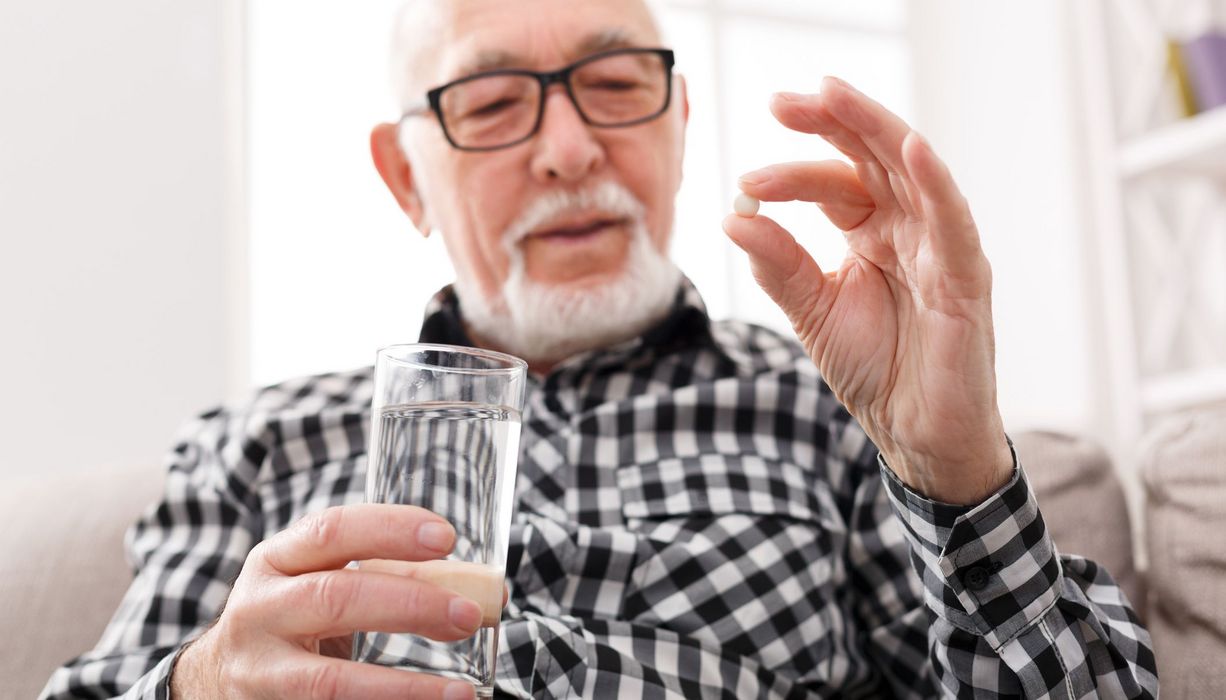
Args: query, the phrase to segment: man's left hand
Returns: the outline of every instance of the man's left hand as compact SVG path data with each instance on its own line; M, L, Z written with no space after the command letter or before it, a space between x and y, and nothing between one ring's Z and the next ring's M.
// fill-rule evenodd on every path
M1013 462L997 404L991 300L991 274L970 209L946 167L923 138L898 117L842 81L826 77L819 95L776 94L770 107L778 120L790 129L822 136L851 160L776 164L742 177L740 185L745 193L764 201L802 200L816 203L829 220L844 232L850 249L839 271L824 273L790 233L765 216L728 216L724 231L749 255L755 279L787 314L801 342L840 401L856 417L892 469L907 485L934 500L957 504L978 504L1011 478Z

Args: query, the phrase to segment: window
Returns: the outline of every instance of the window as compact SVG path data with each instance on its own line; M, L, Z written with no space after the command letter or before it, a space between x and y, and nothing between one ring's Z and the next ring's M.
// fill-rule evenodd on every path
M438 236L424 241L392 201L369 160L368 135L373 124L396 116L387 82L386 51L397 0L365 0L359 4L316 0L250 0L248 7L251 382L261 385L299 374L355 367L372 362L377 346L416 340L423 307L431 294L451 280L451 269ZM658 4L668 43L677 51L678 71L686 77L691 105L684 184L679 199L672 255L700 289L714 318L735 317L791 332L786 319L753 281L745 256L726 240L719 223L730 210L738 174L773 162L839 157L821 138L788 132L770 116L766 100L774 91L815 91L823 74L842 76L909 120L912 110L904 0L662 0ZM845 249L842 235L809 204L766 204L764 211L794 232L827 271L838 267Z

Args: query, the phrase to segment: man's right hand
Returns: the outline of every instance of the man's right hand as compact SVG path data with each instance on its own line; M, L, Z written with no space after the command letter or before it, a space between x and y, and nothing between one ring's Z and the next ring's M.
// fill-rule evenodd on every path
M253 548L216 624L182 652L171 675L172 700L215 698L291 698L295 700L322 700L336 698L442 698L452 700L474 697L474 688L468 683L320 655L320 643L359 631L408 632L441 641L456 641L472 636L481 624L482 612L478 604L438 586L393 574L344 568L349 562L371 559L422 561L445 557L454 546L455 532L451 525L430 511L411 506L366 504L337 507L307 517Z

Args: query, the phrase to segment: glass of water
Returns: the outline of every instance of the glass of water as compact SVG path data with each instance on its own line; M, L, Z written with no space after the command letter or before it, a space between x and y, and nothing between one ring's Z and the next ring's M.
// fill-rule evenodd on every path
M411 344L380 349L375 367L366 497L367 502L417 505L432 511L452 523L457 533L455 549L446 559L424 562L360 561L359 568L401 574L436 584L476 601L483 611L483 625L473 637L457 642L439 642L409 634L359 632L354 636L353 659L469 681L476 686L478 697L492 697L499 618L501 614L527 365L519 358L495 352L447 345Z

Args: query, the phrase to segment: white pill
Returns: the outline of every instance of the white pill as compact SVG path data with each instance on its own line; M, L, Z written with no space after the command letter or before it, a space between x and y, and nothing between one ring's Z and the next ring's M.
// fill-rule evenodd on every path
M735 199L733 207L736 215L746 218L752 218L758 213L760 204L758 199L744 193L739 193Z

